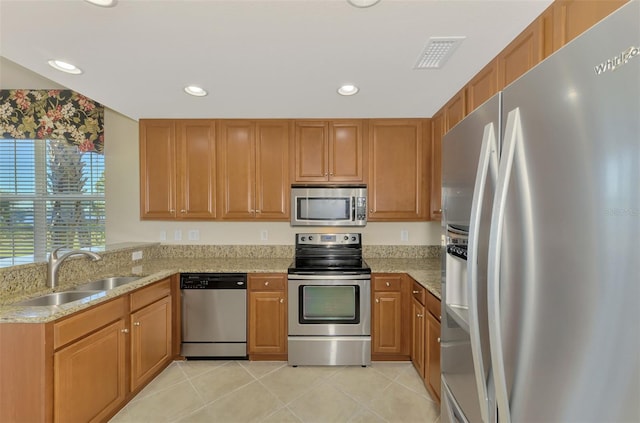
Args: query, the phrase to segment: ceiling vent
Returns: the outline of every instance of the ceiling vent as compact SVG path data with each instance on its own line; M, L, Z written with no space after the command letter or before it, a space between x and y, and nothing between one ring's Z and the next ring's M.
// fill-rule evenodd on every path
M456 36L452 37L431 37L419 57L413 69L437 69L441 68L452 54L466 37L462 36Z

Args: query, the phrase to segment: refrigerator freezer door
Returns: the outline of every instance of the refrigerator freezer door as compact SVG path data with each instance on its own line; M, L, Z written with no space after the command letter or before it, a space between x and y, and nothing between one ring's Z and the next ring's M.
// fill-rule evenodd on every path
M505 131L505 143L500 166L497 198L492 219L490 250L501 252L490 273L498 277L494 300L499 312L493 314L499 327L492 327L492 349L498 348L504 362L503 375L494 363L500 421L529 422L589 422L640 421L640 280L640 261L637 254L640 229L640 62L640 3L632 1L549 58L505 89L503 96L503 112L510 115L513 151L509 151L510 134ZM507 403L500 401L501 390ZM497 212L503 209L502 222Z
M494 406L487 386L490 382L490 364L486 298L486 276L490 215L495 185L495 177L500 135L500 95L496 95L468 116L443 138L443 224L469 227L469 254L474 262L463 261L464 265L476 272L472 281L468 271L455 272L458 276L446 273L442 288L443 298L443 310L441 326L441 370L444 383L467 420L472 422L489 421ZM484 176L481 195L474 191L478 174ZM447 253L445 269L451 269L450 258ZM465 294L450 297L450 293L458 293L463 286ZM466 304L459 304L461 298ZM474 203L476 210L472 211Z

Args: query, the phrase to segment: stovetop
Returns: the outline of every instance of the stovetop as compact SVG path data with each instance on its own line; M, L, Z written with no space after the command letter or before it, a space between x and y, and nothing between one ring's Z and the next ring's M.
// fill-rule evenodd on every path
M288 274L371 274L371 269L362 257L362 251L361 234L357 233L323 234L304 233L296 235L296 247L294 260L288 270Z

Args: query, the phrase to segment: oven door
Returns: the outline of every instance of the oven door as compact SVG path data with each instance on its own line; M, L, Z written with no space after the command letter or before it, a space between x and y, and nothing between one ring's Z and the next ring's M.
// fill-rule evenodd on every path
M366 335L370 335L371 308L370 310L370 275L356 275L343 276L333 275L324 277L319 275L289 275L288 290L289 309L288 311L289 335L296 336L310 335L315 336Z

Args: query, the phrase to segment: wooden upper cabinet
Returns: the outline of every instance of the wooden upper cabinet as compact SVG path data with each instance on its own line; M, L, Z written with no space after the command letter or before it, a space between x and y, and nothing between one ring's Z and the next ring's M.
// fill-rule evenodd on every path
M141 219L212 219L216 217L215 197L215 123L210 120L140 120L140 151Z
M176 217L176 165L175 122L171 120L140 120L140 211L142 219L171 219Z
M466 110L467 114L470 113L498 92L498 74L497 61L495 58L477 74L474 77L466 86Z
M430 135L429 119L382 119L370 121L369 134L369 149L370 171L368 187L369 211L369 221L417 220L426 220L428 216L427 209L430 198L430 187L426 182L429 164L427 160Z
M553 12L553 51L557 50L601 20L627 2L627 0L557 0L552 4Z
M444 133L448 132L451 129L458 123L463 120L466 115L466 99L465 90L463 89L458 92L455 96L450 99L448 103L444 106L445 122L445 128Z
M445 118L443 108L431 118L431 187L430 220L440 220L442 213L442 202L441 198L442 190L442 139L445 127L444 124Z
M210 120L179 120L177 125L178 175L178 208L177 217L181 219L212 219L216 217L216 164L215 122Z
M218 163L220 173L219 186L222 219L239 220L255 219L284 220L289 219L289 158L290 148L289 125L288 121L258 121L229 120L219 122Z
M531 24L521 33L497 56L498 76L498 89L502 89L532 68L542 60L544 56L544 46L543 42L544 26L544 20L538 19Z
M366 154L364 128L363 120L337 120L333 121L295 121L295 182L364 182L366 175Z

